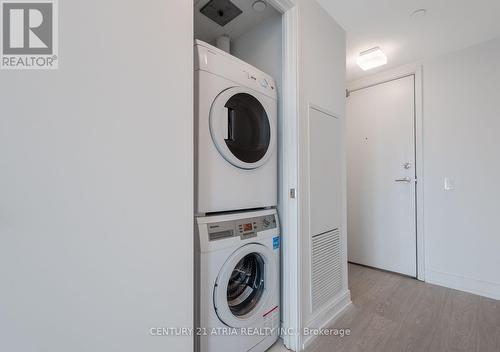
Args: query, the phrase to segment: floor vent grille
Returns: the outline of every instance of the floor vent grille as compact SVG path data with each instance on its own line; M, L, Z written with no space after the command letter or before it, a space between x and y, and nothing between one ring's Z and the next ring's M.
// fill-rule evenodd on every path
M312 271L311 300L312 312L314 312L330 300L341 291L342 285L342 269L340 232L338 228L312 237L312 251L311 255L312 261Z

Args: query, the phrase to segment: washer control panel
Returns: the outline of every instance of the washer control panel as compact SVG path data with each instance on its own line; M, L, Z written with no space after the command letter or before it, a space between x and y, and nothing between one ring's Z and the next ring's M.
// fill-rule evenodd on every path
M272 214L268 215L250 218L214 223L209 224L208 227L209 241L213 241L237 236L241 237L241 240L256 237L258 232L261 232L277 228L277 223L275 215Z

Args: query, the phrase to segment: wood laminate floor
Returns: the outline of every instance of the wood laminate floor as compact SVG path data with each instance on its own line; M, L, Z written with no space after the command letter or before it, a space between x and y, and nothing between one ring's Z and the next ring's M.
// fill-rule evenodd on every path
M349 264L349 283L353 305L345 311L337 321L333 324L332 328L349 328L352 335L343 337L323 336L317 339L307 352L387 352L398 351L445 352L449 351L484 352L500 352L500 301L421 282L410 278L365 267Z

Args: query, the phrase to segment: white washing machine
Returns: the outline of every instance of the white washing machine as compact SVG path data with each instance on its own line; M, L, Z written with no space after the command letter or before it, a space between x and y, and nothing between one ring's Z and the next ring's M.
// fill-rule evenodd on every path
M197 243L195 293L195 324L196 328L195 351L202 352L264 352L278 340L280 321L280 288L279 270L280 234L278 217L275 209L268 210L254 211L197 218L196 245Z
M277 95L275 82L273 78L250 65L204 42L196 40L195 47L195 145L196 162L195 169L196 181L195 213L200 214L277 206Z

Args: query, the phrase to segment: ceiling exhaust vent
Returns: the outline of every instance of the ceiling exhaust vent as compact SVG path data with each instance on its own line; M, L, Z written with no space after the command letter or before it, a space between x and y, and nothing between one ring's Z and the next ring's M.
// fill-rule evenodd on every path
M200 9L200 12L218 24L223 27L241 14L242 14L242 10L239 8L229 0L211 0L205 5Z

